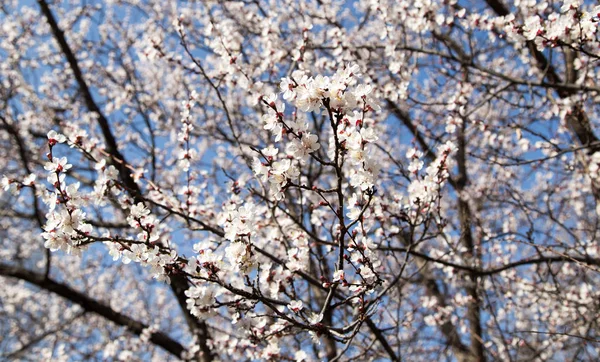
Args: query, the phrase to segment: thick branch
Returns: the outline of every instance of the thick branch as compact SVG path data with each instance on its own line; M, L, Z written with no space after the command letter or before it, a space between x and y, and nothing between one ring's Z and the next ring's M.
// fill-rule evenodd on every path
M387 106L390 110L409 130L413 135L423 150L426 157L430 160L434 160L436 156L435 152L431 149L424 138L413 123L408 113L403 110L393 101L386 99ZM469 349L461 342L460 337L456 328L450 321L446 321L440 328L446 339L460 361L470 361L470 356ZM446 305L445 299L438 287L432 272L424 260L416 259L420 272L424 279L424 284L429 294L437 299L438 303L442 306ZM468 221L463 219L470 219L470 212L467 204L463 201L459 199L459 207L462 211L461 214L462 226ZM460 193L460 191L467 180L463 177L457 180L450 176L448 181L456 191ZM466 227L468 241L472 242L470 228L467 224ZM480 327L475 331L479 334L472 337L481 339L481 332ZM478 346L472 345L473 350L477 353L481 350ZM476 322L476 313L469 313L472 314L471 322ZM468 290L470 295L475 294L472 290Z
M131 175L131 171L127 169L125 160L118 148L116 140L112 132L108 121L96 103L84 78L75 55L66 40L64 32L60 29L54 16L45 0L37 0L42 12L49 24L55 39L58 43L62 52L65 56L77 82L87 108L97 114L97 120L102 132L106 145L106 150L113 158L111 161L118 171L125 185L136 200L141 194L138 186L133 179Z
M464 198L463 193L469 181L467 169L466 144L466 120L463 121L458 130L458 146L457 155L458 175L456 184L458 196L458 206L461 234L461 242L466 249L469 257L478 262L480 260L479 253L475 247L475 241L471 227L473 223L473 217L470 206ZM471 351L474 360L481 362L486 361L483 340L483 333L481 325L481 319L480 300L478 290L478 277L476 273L469 272L467 284L465 287L467 295L471 297L467 310L467 319L469 320Z
M67 60L76 80L84 99L85 103L89 110L97 114L98 123L100 127L107 147L107 151L111 156L111 161L118 170L121 178L128 191L137 203L143 201L141 190L132 177L130 172L127 166L128 164L118 148L116 140L112 132L108 121L94 100L92 95L82 73L75 55L66 40L64 33L59 27L48 5L45 0L37 0L42 12L51 27L54 36ZM213 358L207 343L209 336L206 324L192 316L186 306L186 297L184 293L189 287L188 280L179 275L171 275L171 288L175 295L190 327L193 333L198 337L202 352L201 360L205 362L211 361Z
M432 263L435 263L476 274L479 277L492 276L501 272L522 266L536 265L541 264L564 263L575 263L579 265L596 271L592 266L600 267L600 259L588 257L572 256L567 255L551 256L542 256L538 258L530 258L520 260L503 265L484 269L476 268L471 266L458 264L438 258L433 257L429 255L406 248L398 247L380 247L379 250L407 253L413 256Z
M110 307L66 285L49 278L45 278L44 275L16 267L14 267L4 264L0 264L0 275L20 279L60 296L80 306L87 312L92 312L120 326L124 326L131 332L139 336L142 334L143 330L148 328L148 325L142 323L114 310ZM176 357L180 358L185 349L181 344L171 338L166 334L162 332L153 332L150 337L150 341Z
M577 138L581 145L590 147L588 153L592 154L600 150L599 140L593 131L588 117L586 113L582 108L581 104L575 104L572 111L566 118L567 124ZM576 91L559 87L563 82L555 68L548 60L542 52L538 50L534 41L527 41L526 45L530 53L534 59L537 67L544 75L550 83L558 85L555 89L559 97L563 98L567 98L575 93ZM509 9L499 0L486 0L486 2L499 16L506 16L510 14ZM566 66L567 81L573 82L574 72L572 64L575 55L567 53Z

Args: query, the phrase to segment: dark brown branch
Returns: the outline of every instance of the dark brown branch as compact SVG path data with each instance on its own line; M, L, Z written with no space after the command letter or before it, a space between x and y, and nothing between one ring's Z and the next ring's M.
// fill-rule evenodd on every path
M567 115L566 120L569 127L583 146L589 146L588 154L592 154L600 150L598 143L600 141L593 131L588 117L581 104L575 104L571 113ZM563 82L555 68L548 60L542 52L538 50L534 41L527 41L526 45L530 53L535 60L537 68L541 71L551 84L557 84L555 90L560 98L566 98L576 93L576 91L559 87ZM499 0L486 0L486 3L500 16L506 16L510 14L509 9ZM570 69L570 64L574 59L575 54L567 55L566 66L567 81L573 81L574 73Z
M434 151L430 148L425 139L416 127L409 114L403 110L394 102L389 99L386 99L387 106L394 116L400 120L409 130L414 136L421 147L426 157L431 161L435 160L437 156ZM453 349L459 361L469 361L473 355L469 350L462 342L456 328L450 321L446 321L440 328L449 344ZM445 306L446 302L443 295L439 289L432 272L422 260L416 259L417 264L424 279L424 284L429 294L436 298L440 305ZM455 190L459 191L464 185L460 186L460 182L466 181L459 181L449 175L448 181ZM464 216L470 215L470 211L466 214L464 208L469 206L466 203L462 205ZM408 239L402 238L406 244ZM477 354L479 351L479 347L472 349L477 349ZM459 199L459 208L461 202ZM480 331L478 336L480 339Z
M384 250L396 252L404 252L429 262L435 263L476 274L478 277L491 276L517 267L524 266L542 264L548 264L566 262L575 263L590 266L595 266L600 267L600 259L588 257L570 256L545 256L537 258L533 258L525 259L513 262L500 266L484 269L475 268L470 266L457 264L452 262L433 257L426 254L405 248L393 247L380 247L379 250Z
M139 336L149 326L114 310L110 307L66 285L49 278L45 278L44 275L27 270L0 263L0 275L20 279L48 291L60 296L71 302L76 304L83 308L86 312L92 312L120 326L126 327L129 331ZM162 332L153 332L150 337L150 341L176 357L180 358L185 349L181 344L171 338L166 334Z
M98 122L102 132L106 145L106 151L111 155L111 163L116 167L127 190L137 203L143 201L141 190L131 175L128 164L118 148L116 140L112 132L108 121L94 100L89 88L84 78L75 55L67 42L64 32L60 29L54 16L45 0L37 0L42 12L49 24L53 34L68 62L77 82L86 105L90 111L96 113ZM212 353L208 346L207 342L209 335L206 324L193 316L187 308L186 303L187 298L184 293L189 287L188 280L179 275L171 275L171 288L177 299L188 324L194 334L198 336L202 353L201 360L204 362L212 361L213 357Z
M0 119L5 126L6 131L13 136L18 148L20 158L25 170L28 174L32 173L31 167L29 165L28 151L25 144L18 131L13 125L9 123L7 119L0 115ZM34 183L32 186L33 190L33 194L34 218L41 230L44 226L43 213L40 207L38 198L35 196L37 193L37 188ZM45 266L45 276L48 277L50 273L52 256L49 249L46 249L45 254L46 261Z
M136 201L142 201L138 199L141 195L139 187L132 178L130 170L127 169L125 159L119 151L116 140L112 132L108 121L96 103L84 78L75 55L66 40L64 32L60 29L54 16L45 0L37 0L42 12L49 24L55 39L58 43L62 52L65 56L72 72L77 82L87 108L97 114L97 120L102 132L106 145L106 150L112 157L111 162L118 170L123 182Z
M458 174L456 180L456 185L458 196L458 207L461 232L460 240L466 249L469 257L475 260L479 263L480 259L479 252L475 247L475 239L471 227L475 221L470 207L467 201L462 196L464 190L469 181L467 169L466 144L466 121L464 118L462 123L458 128L458 143L457 156ZM467 294L471 299L467 307L467 318L469 322L470 334L470 346L472 355L475 361L482 362L486 361L483 339L483 333L481 323L481 303L478 290L479 280L477 273L468 272L468 279L465 287Z

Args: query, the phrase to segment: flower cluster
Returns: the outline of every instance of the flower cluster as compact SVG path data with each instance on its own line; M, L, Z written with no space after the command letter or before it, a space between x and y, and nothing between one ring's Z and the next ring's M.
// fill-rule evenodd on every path
M185 291L186 298L186 305L191 314L199 318L205 318L210 316L216 314L215 308L212 308L216 298L221 294L221 288L215 287L214 285L205 283L201 285L194 285Z
M526 19L522 31L523 36L528 40L534 40L539 49L546 47L553 47L563 43L570 44L583 42L596 39L598 16L600 13L600 6L596 6L590 11L581 10L582 0L568 0L564 2L560 13L551 13L546 20L542 20L538 15L531 16Z
M349 113L358 108L367 107L373 109L378 109L377 105L369 95L372 91L372 87L368 85L359 85L349 92L349 87L354 85L361 76L358 65L354 64L342 67L331 77L319 75L313 78L308 76L304 71L298 70L292 73L292 78L283 78L280 84L280 89L285 100L292 102L295 107L305 112L315 111L325 107L340 112Z
M54 190L43 190L43 200L49 210L46 216L47 221L43 227L44 231L41 236L45 239L45 247L53 251L62 250L68 253L80 253L81 242L92 232L92 226L86 222L86 213L81 209L87 200L79 190L80 183L66 184L66 173L72 166L65 157L53 157L53 146L66 141L66 137L51 130L47 135L49 151L47 156L50 161L44 165L44 169L48 172L47 181L53 186ZM65 206L57 209L57 205Z
M247 203L239 207L235 203L231 202L226 204L221 218L223 227L225 232L225 238L230 241L236 241L243 237L249 237L254 230L254 222L255 206L251 203Z
M181 115L182 128L177 137L178 141L182 144L182 148L178 153L177 167L186 172L189 171L190 167L191 161L195 159L198 153L194 149L190 148L190 133L193 131L194 127L191 123L191 116L190 112L197 100L197 95L196 91L192 91L188 100L182 102L182 109L180 113Z
M233 202L225 204L225 208L221 216L222 223L225 233L225 238L230 242L225 250L225 259L228 261L229 267L232 271L246 271L253 266L252 249L251 251L250 239L255 227L254 217L256 212L254 204L247 203L239 207Z
M449 156L456 151L456 146L449 141L438 147L439 156L426 167L424 177L415 177L408 187L408 193L409 201L408 208L412 210L411 217L416 219L420 219L440 196L440 190L447 180L449 176ZM421 160L422 152L411 149L407 155L411 160L411 166L412 172L416 173L422 168L424 163Z
M96 180L94 184L94 190L92 194L95 204L103 206L106 204L106 200L105 196L109 190L113 191L116 196L121 193L120 189L114 187L118 181L118 172L116 168L112 165L107 165L105 159L101 159L94 167L97 172L97 176Z
M288 259L286 266L292 272L301 270L305 270L309 264L309 250L308 239L305 233L297 230L293 230L290 234L289 238L293 244L293 248L288 249L287 253Z
M381 167L381 165L371 153L369 145L378 140L378 137L374 128L370 127L367 128L365 123L372 123L363 116L367 112L367 108L361 112L353 112L353 116L344 116L341 121L336 130L338 142L347 155L346 159L351 167L349 171L350 185L363 191L370 189L374 186ZM335 138L330 139L329 156L333 158L335 153L336 145Z
M184 271L191 276L201 278L209 279L218 275L219 272L224 268L225 264L223 261L223 253L215 253L210 247L210 243L202 242L194 245L193 249L197 253L195 256L188 258L188 261L184 268Z
M151 273L156 280L163 281L170 283L169 270L177 261L177 253L173 250L163 250L157 245L152 246L142 243L138 243L132 245L122 252L122 260L125 265L132 261L151 268Z
M37 176L32 173L25 177L21 180L8 178L5 174L0 181L0 187L3 191L8 192L16 196L23 187L34 187Z
M268 182L270 194L277 200L280 200L284 198L284 187L289 183L287 182L297 179L300 174L298 163L288 158L286 158L276 161L275 160L279 150L271 146L263 149L262 154L265 158L265 163L255 156L253 166L254 173L264 182Z
M371 156L367 145L378 139L372 120L366 117L367 113L380 109L371 96L373 88L368 85L353 86L360 75L358 65L347 65L339 70L331 77L323 76L309 77L304 71L298 70L293 72L291 78L283 78L280 84L280 89L284 99L291 103L295 108L304 112L321 111L326 112L332 126L327 156L335 162L343 163L338 157L342 152L348 155L349 164L353 166L349 172L350 184L364 191L373 187L380 168L379 163ZM274 133L276 143L282 140L286 134L288 143L285 148L285 158L277 160L279 149L270 146L260 152L264 160L255 157L253 170L264 181L269 181L271 195L277 200L281 200L284 196L282 192L289 181L294 180L300 173L297 165L302 165L310 155L322 163L321 157L314 154L321 148L318 135L312 134L303 116L294 112L291 120L285 119L285 104L280 104L277 100L277 94L261 99L268 108L268 112L263 116L264 128ZM291 160L299 160L298 164Z
M547 3L540 3L538 12L534 6L524 12L524 21L521 25L514 14L492 18L478 14L471 14L465 24L492 30L492 28L518 44L527 41L533 41L539 50L549 47L554 47L567 44L579 46L586 43L595 42L600 11L600 6L596 6L590 9L584 9L582 0L565 0L559 12L548 12ZM545 17L539 16L545 13L550 14Z
M129 214L127 220L130 226L138 232L136 240L133 242L113 244L108 246L113 248L117 245L120 245L118 252L114 254L114 260L121 256L123 263L127 264L132 261L151 268L151 272L156 280L170 282L169 273L171 270L177 268L176 264L178 257L177 253L173 250L166 247L159 241L160 237L160 225L157 218L150 212L144 204L140 202L130 207Z

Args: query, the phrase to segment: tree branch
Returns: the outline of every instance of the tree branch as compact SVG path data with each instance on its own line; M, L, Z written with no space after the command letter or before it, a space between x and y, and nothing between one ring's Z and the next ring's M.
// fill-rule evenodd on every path
M37 0L42 12L49 24L53 34L67 60L76 80L84 99L86 105L89 110L97 114L98 122L105 140L107 152L111 155L111 163L116 167L123 182L127 190L136 202L143 202L142 194L139 187L132 177L124 157L119 151L116 140L112 132L108 121L94 100L92 95L82 73L75 55L66 40L64 33L59 27L46 1L44 0ZM201 360L205 362L213 361L213 355L207 343L209 336L208 330L205 323L192 316L186 306L186 297L184 293L189 287L188 280L179 275L170 275L171 282L170 286L178 301L188 324L193 333L198 337L202 353Z
M49 278L45 278L44 275L20 268L0 263L0 275L19 279L39 287L62 297L80 306L87 312L92 312L120 326L126 327L129 331L139 336L149 326L114 310L110 307L66 285ZM150 341L176 357L180 358L185 349L181 344L171 338L166 334L162 332L153 332L150 337Z
M588 154L592 154L600 150L599 141L600 141L593 131L588 117L581 104L575 104L571 113L567 115L566 120L569 127L583 146L589 146ZM555 89L560 98L567 98L577 92L575 91L558 86L564 83L555 68L548 60L542 52L538 50L535 42L530 40L525 43L530 53L535 60L536 67L545 74L544 75L550 83L558 85ZM486 3L500 16L506 16L510 14L509 9L499 0L486 0ZM571 64L575 56L574 54L567 54L566 67L567 81L573 82L575 74Z

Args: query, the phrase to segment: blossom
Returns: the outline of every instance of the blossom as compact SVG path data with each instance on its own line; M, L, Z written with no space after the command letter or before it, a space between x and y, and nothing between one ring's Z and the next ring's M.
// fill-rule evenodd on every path
M341 77L347 80L348 80L353 77L360 78L362 77L362 73L360 73L360 67L358 64L354 63L347 63L343 68L341 72Z
M304 133L302 136L302 146L306 149L307 153L310 153L315 151L319 149L320 148L320 144L318 142L318 136L310 134L311 133Z
M10 190L11 194L16 195L17 193L17 186L15 182L6 176L4 174L0 182L0 186L5 192Z
M303 309L303 302L300 300L293 300L295 301L291 301L287 306L289 309L295 313L297 313L301 310Z
M57 143L62 143L66 141L66 137L64 135L60 134L53 130L52 130L47 133L48 143L53 146L54 145Z
M281 92L283 93L283 99L288 100L292 99L295 95L294 89L296 86L293 81L289 78L282 78L280 85Z
M53 157L52 162L48 162L44 165L44 169L51 172L61 172L69 170L72 166L72 165L67 163L67 159L68 158L64 157L59 158Z
M143 203L139 202L131 207L130 210L130 217L134 219L139 219L143 217L148 215L150 212Z
M262 116L262 120L264 124L263 128L270 131L275 137L275 141L277 142L281 140L283 133L283 126L279 119L279 117L274 111L270 111L270 112ZM281 111L282 113L285 107L283 105Z
M77 209L70 213L65 209L61 209L60 213L62 221L61 222L61 228L63 232L67 233L71 233L78 229L81 224L85 218L85 213L78 209Z
M462 125L462 121L460 118L448 116L446 120L446 129L445 127L446 132L450 133L454 133L456 131L456 127L459 125Z
M295 362L300 362L308 360L308 355L305 351L301 350L299 350L295 352L294 355Z
M266 165L258 158L255 157L253 160L252 167L253 172L258 176L263 176L259 178L262 182L266 182L268 180L270 168Z
M366 98L373 91L373 87L371 85L365 84L360 84L355 88L354 93L356 98Z
M239 236L243 236L250 235L253 231L254 227L255 207L253 203L247 203L237 209L235 204L232 203L225 206L224 215L224 223L223 227L225 232L225 239L232 241L236 241Z
M360 133L361 137L364 142L374 142L378 140L379 138L374 128L370 127L371 128L361 128Z
M271 145L266 148L263 148L262 151L263 155L268 158L273 158L277 155L279 151L278 148L275 147Z
M319 75L317 77L308 79L305 83L300 84L296 91L295 106L305 112L309 112L318 109L322 104L322 100L325 94L325 90L330 84L330 78Z
M417 158L413 158L415 159L412 159L408 167L408 171L412 173L416 173L423 168L425 162Z
M311 312L309 314L308 320L309 324L314 325L321 322L323 318L323 314Z
M532 40L543 33L543 29L542 22L541 18L537 15L531 16L525 19L524 34L527 40Z
M339 281L343 281L345 277L344 271L342 270L338 270L334 272L333 280L334 282Z
M310 134L309 132L303 134L300 140L294 138L288 146L287 151L290 154L295 158L299 159L303 159L307 157L311 153L319 149L320 145L318 142L318 136Z
M271 94L265 98L264 99L265 102L271 107L276 108L277 94L275 93L273 93Z
M178 151L178 155L177 157L178 159L177 166L181 169L186 172L190 170L191 161L195 159L197 157L197 153L196 150L192 149L182 149Z

